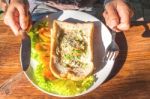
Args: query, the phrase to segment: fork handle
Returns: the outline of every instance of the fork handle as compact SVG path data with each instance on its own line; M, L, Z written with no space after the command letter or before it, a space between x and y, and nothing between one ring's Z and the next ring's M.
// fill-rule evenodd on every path
M112 30L111 34L112 32L112 40L114 41L116 36L116 32L115 32Z
M7 80L1 84L0 85L0 93L7 95L9 95L11 93L12 89L12 87L20 81L22 77L23 73L23 71L19 73Z

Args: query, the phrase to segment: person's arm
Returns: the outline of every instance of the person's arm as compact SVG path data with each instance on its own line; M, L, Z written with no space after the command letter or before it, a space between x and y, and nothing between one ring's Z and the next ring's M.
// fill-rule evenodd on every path
M10 0L9 3L9 4L5 13L4 19L4 23L10 27L13 31L15 35L19 35L19 31L22 30L26 30L28 28L29 24L29 15L28 6L29 8L27 0Z
M133 15L133 11L132 10L128 5L126 0L105 0L104 4L105 10L103 13L103 16L107 25L112 29L117 32L128 30L130 27L130 22Z

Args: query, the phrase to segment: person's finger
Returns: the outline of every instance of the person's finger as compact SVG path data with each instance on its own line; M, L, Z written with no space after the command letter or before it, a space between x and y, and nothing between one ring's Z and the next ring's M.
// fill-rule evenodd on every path
M109 21L109 15L108 15L107 11L105 11L103 12L103 17L104 17L107 26L109 26L113 30L116 32L120 32L120 30L117 28L117 26L116 26L117 24L115 26L113 26L111 24L113 24ZM118 22L117 23L118 23Z
M106 22L111 29L113 29L115 26L116 28L119 23L119 17L117 12L113 5L109 4L107 5L106 5L105 9L106 9L108 16L108 20L107 18Z
M134 16L134 12L131 8L130 11L130 19Z
M28 31L31 29L32 25L32 21L30 13L29 14L29 21L27 22L29 22L27 30Z
M14 16L15 23L18 23L19 25L19 12L17 11L16 10L13 16ZM20 25L19 26L20 28Z
M29 12L28 16L29 14L28 23L29 21L28 26L26 30L27 32L30 31L30 30L32 26L32 21L30 13Z
M7 7L7 5L4 1L0 0L0 6L2 10L2 11L6 11Z
M18 23L15 22L14 15L14 10L16 9L12 8L8 8L8 9L5 15L4 19L4 23L9 26L10 26L10 27L13 31L15 35L19 35L19 31L20 27L19 27Z
M108 25L108 20L107 22L108 18L108 15L106 11L105 12L104 10L103 15L106 25Z
M127 6L130 14L130 18L132 18L134 14L134 10L135 10L130 3L126 2L126 6Z
M121 30L116 27L112 28L112 30L116 32L117 34L117 32L121 32Z
M128 30L130 27L130 20L133 14L134 13L131 13L130 9L126 6L122 6L118 7L119 9L117 9L118 13L118 14L120 17L120 24L116 27L119 29L125 31L123 30ZM123 10L119 10L121 9L125 9Z
M19 19L20 25L23 30L26 30L28 26L28 21L29 21L28 17L28 13L26 7L22 5L18 4L17 6L16 4L16 7L19 12Z

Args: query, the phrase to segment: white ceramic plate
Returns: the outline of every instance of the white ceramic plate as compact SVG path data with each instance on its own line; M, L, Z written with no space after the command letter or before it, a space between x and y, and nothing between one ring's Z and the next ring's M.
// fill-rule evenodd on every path
M94 35L94 62L96 70L95 69L94 74L96 78L96 79L94 83L88 90L77 95L75 96L79 96L88 93L92 91L104 82L110 73L113 67L114 61L109 61L105 64L102 63L104 55L105 52L108 46L111 42L112 38L110 33L106 26L98 19L93 16L83 12L68 10L65 11L56 13L54 13L49 15L51 21L55 19L62 21L77 22L81 21L88 22L86 21L94 22L95 24L95 30L96 28ZM48 91L45 91L36 85L36 83L34 83L33 78L31 75L33 74L33 70L36 68L36 64L31 58L31 66L29 68L25 73L26 76L33 85L37 88L43 92L48 94L50 95L62 97L67 97L65 96L59 95L47 92ZM73 96L68 96L71 97Z

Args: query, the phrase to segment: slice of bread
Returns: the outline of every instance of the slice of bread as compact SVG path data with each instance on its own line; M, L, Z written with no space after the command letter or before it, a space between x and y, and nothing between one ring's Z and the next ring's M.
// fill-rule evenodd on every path
M53 74L56 78L67 79L75 80L75 81L84 79L86 77L92 73L94 68L93 59L93 39L94 27L94 23L74 23L64 22L56 20L54 20L53 25L53 27L51 31L51 44L50 63L50 69Z

